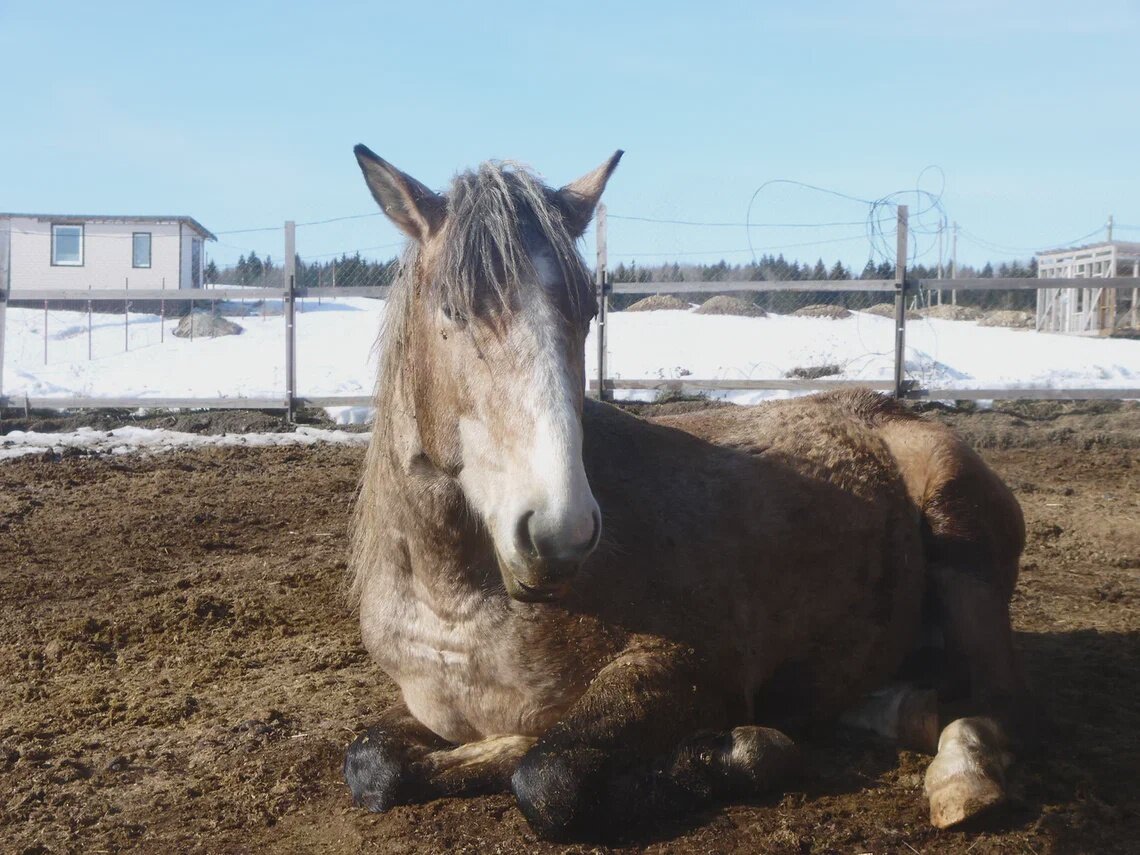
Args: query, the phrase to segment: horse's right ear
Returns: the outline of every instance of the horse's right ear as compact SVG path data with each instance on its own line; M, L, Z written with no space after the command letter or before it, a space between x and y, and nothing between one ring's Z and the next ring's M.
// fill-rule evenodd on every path
M584 233L588 226L608 181L625 152L618 150L607 161L597 168L557 191L555 197L558 206L561 210L569 232L576 240Z
M384 160L362 144L354 146L354 152L370 191L382 210L400 230L413 239L423 242L440 230L446 215L446 199Z

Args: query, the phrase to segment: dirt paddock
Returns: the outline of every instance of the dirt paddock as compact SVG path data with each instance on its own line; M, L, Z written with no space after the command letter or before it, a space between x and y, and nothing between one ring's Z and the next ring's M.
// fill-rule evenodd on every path
M393 686L365 656L343 592L347 521L362 450L328 446L305 449L235 449L111 457L43 455L0 464L0 852L358 852L563 852L536 840L507 796L441 801L374 816L351 808L339 774L343 747L394 695ZM1041 748L1018 761L1009 810L969 830L941 834L929 828L921 788L926 758L838 728L823 730L805 745L805 773L789 792L764 802L726 807L660 827L653 837L622 842L617 849L657 852L1006 852L1015 853L1140 851L1140 413L1136 406L1050 407L938 415L962 429L1014 488L1027 513L1029 542L1014 603L1017 641L1046 723ZM583 845L565 851L607 851Z

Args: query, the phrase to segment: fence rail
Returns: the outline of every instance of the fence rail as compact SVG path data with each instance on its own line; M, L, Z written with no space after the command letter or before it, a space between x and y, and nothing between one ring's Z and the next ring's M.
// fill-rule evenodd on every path
M865 280L803 280L785 281L747 280L716 282L696 281L691 282L663 281L613 283L606 286L608 294L720 293L737 292L894 292L898 286L895 280L869 279ZM907 293L912 296L918 291L957 290L961 291L1034 290L1065 288L1107 288L1132 289L1137 287L1137 277L1077 278L1057 278L1043 279L1023 277L1016 278L906 279Z
M947 291L1036 290L1066 288L1136 289L1136 277L1088 278L1014 278L914 279L905 276L907 208L900 205L895 279L691 281L612 282L606 270L605 207L599 208L597 286L600 301L598 324L598 375L587 383L589 391L603 397L616 390L681 392L766 390L800 392L860 386L914 400L973 400L1003 398L1074 399L1140 398L1140 388L1110 389L1074 388L994 388L988 389L922 388L915 381L904 379L906 300L920 292ZM895 306L895 381L869 381L825 379L706 379L689 377L674 379L618 379L607 376L608 298L613 295L737 293L742 292L838 292L893 293ZM177 303L216 303L222 301L281 300L285 319L285 393L279 397L143 397L129 396L99 397L13 396L0 393L0 406L51 409L118 408L241 408L283 411L290 418L297 407L368 406L373 402L369 395L305 395L296 388L295 304L300 299L349 297L388 298L390 285L298 287L292 261L296 253L288 252L283 287L226 287L195 289L4 289L0 282L0 380L3 368L5 307L13 303L85 302L90 303L146 301ZM285 224L286 248L293 246L292 223Z

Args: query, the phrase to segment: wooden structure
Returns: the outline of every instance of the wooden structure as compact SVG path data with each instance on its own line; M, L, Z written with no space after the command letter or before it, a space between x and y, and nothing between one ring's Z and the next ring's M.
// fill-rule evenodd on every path
M1124 307L1119 299L1117 288L1099 287L1094 280L1089 287L1040 288L1037 299L1036 329L1040 331L1087 335L1109 335L1116 329L1120 310ZM1109 240L1073 248L1051 250L1037 254L1038 277L1045 279L1103 279L1132 275L1140 283L1140 243ZM1132 288L1128 315L1131 326L1137 326L1138 288Z

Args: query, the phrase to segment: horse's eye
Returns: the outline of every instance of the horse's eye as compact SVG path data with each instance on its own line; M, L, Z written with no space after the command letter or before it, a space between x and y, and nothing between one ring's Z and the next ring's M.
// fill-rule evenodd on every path
M447 321L459 328L463 328L466 324L466 315L461 311L456 309L449 304L442 305L442 313Z

